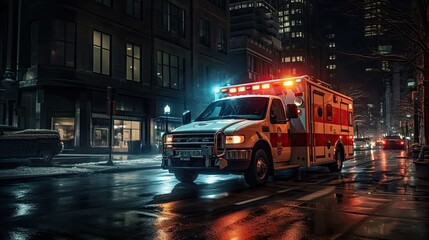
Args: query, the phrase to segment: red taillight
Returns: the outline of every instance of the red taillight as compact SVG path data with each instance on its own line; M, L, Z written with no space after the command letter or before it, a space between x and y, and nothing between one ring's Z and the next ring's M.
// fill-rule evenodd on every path
M404 141L401 141L400 144L403 145L404 145Z
M383 140L382 139L382 144L385 145L387 143Z

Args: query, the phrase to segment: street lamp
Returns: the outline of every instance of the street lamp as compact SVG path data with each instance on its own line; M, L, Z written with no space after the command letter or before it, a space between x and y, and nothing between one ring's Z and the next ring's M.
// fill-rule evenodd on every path
M170 114L170 110L171 110L169 106L167 104L164 108L164 113L166 116L166 128L165 132L168 133L168 115Z

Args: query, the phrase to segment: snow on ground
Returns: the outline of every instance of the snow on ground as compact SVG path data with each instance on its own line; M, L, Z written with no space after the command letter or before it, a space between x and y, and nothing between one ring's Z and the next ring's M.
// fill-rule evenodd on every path
M0 180L9 180L25 178L31 178L49 176L55 176L79 174L102 172L113 172L122 170L135 170L150 166L161 166L161 158L160 154L155 156L150 156L129 160L113 160L113 166L106 165L106 162L92 162L62 165L42 166L20 166L16 168L12 169L0 169Z

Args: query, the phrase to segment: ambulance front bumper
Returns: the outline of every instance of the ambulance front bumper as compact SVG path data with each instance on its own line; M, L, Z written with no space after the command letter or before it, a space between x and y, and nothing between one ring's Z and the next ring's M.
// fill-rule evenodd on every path
M173 172L177 169L184 169L193 170L204 173L215 172L219 173L226 172L242 171L247 169L249 166L252 154L252 149L230 149L226 150L224 155L219 157L211 154L210 149L203 149L199 150L186 151L186 150L167 151L163 154L162 165L162 169L167 169L171 172Z

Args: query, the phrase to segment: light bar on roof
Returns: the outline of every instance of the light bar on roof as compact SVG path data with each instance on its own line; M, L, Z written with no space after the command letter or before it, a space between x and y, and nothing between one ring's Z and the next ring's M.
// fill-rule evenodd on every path
M283 86L293 86L293 81L284 81L283 84Z
M262 84L262 89L269 89L270 88L270 84L268 83L264 84Z

